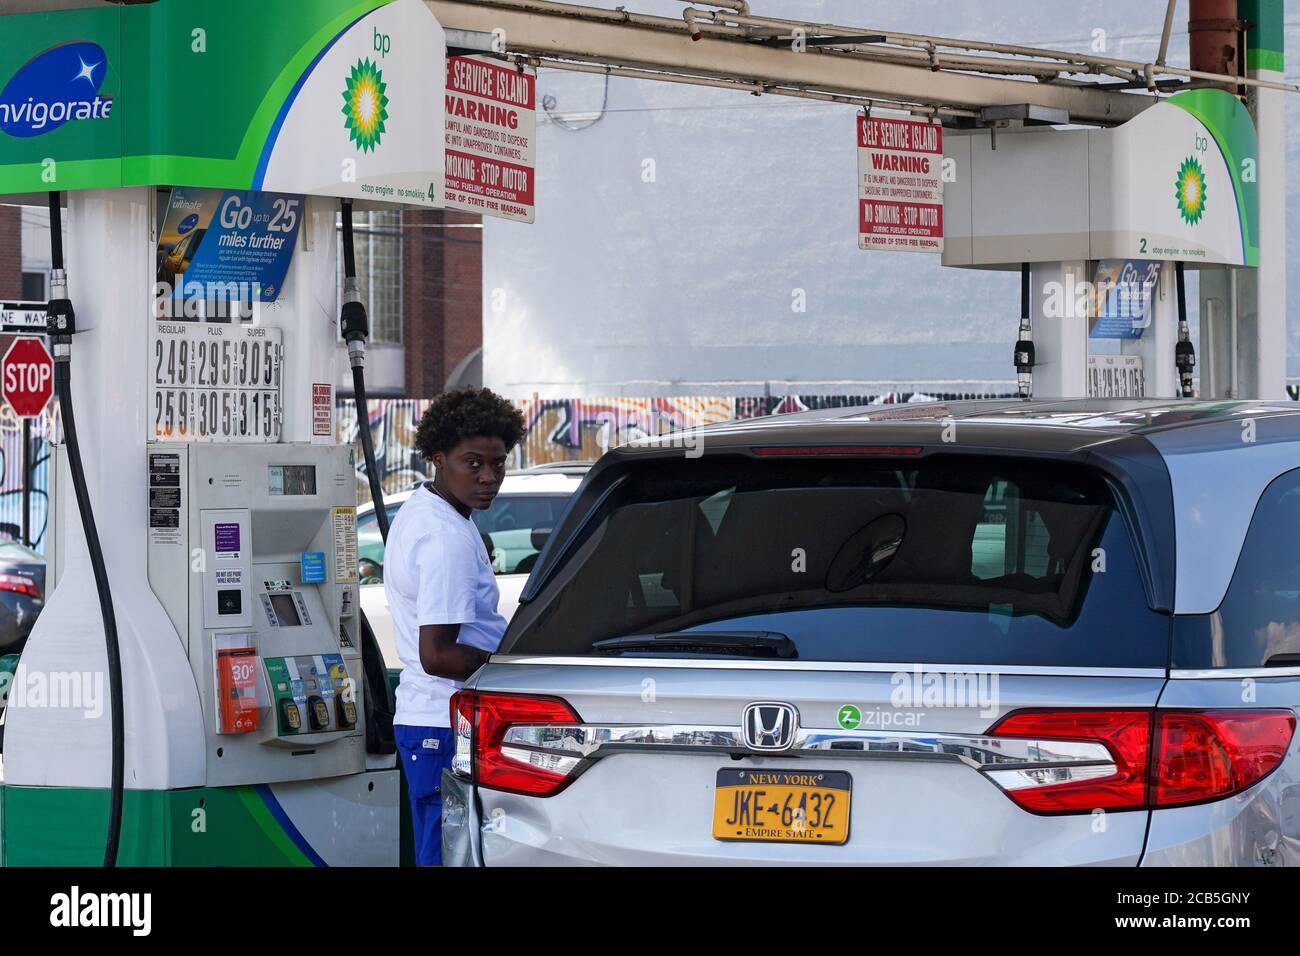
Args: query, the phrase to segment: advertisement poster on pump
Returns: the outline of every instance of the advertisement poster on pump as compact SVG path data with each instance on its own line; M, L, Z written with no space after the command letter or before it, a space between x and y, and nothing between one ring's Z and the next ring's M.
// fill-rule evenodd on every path
M160 295L169 295L174 307L168 318L184 318L180 303L195 299L208 303L269 303L277 300L291 262L304 210L304 199L301 195L178 187L172 191L165 220L159 235L156 278Z

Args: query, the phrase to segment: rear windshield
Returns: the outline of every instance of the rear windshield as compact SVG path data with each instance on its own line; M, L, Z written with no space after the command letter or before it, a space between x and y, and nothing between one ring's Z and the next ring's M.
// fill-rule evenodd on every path
M587 520L538 595L518 613L502 650L526 654L589 654L595 641L630 635L716 630L776 632L792 640L799 660L1079 666L1165 666L1169 619L1149 610L1128 532L1102 479L1081 466L949 456L906 463L835 459L760 461L737 457L654 464L627 478Z

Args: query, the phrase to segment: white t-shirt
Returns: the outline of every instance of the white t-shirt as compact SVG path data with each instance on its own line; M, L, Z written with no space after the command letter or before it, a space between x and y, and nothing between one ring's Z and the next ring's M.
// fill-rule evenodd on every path
M461 624L458 641L489 652L497 651L507 623L498 612L499 591L485 545L476 526L426 484L404 501L391 525L385 547L384 586L393 623L397 652L404 666L396 695L395 724L425 727L450 727L449 700L461 682L429 675L420 664L419 629L422 625Z

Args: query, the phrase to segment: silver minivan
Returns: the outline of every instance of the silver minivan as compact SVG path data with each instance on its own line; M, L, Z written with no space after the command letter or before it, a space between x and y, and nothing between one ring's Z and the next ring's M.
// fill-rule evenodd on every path
M1292 750L1300 688L1300 408L1284 403L1111 400L1032 400L843 408L708 427L685 443L672 436L611 451L593 468L540 556L500 649L451 702L459 749L444 781L444 861L463 865L652 864L1297 865L1300 861L1300 758Z

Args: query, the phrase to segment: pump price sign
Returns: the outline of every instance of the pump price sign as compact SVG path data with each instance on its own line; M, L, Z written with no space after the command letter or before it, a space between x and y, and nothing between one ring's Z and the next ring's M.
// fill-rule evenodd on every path
M152 393L148 436L150 440L267 443L279 441L281 423L282 333L278 328L217 323L155 322L150 344L149 370Z

